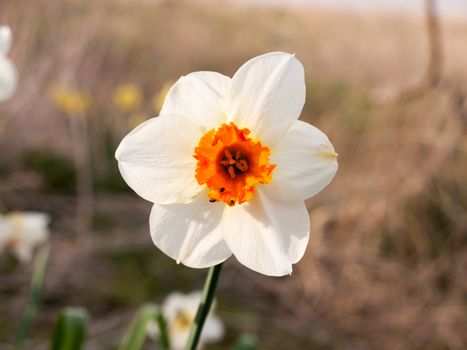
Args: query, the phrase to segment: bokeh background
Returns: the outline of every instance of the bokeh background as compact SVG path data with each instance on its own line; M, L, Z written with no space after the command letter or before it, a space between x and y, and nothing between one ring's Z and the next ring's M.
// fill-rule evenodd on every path
M296 265L292 276L277 278L264 277L239 265L234 258L227 261L218 290L218 312L228 331L223 341L206 349L229 349L241 334L255 335L262 349L467 349L467 140L465 136L467 117L467 7L464 1L284 1L33 0L0 0L0 24L12 26L14 42L10 57L18 67L21 82L14 97L0 106L0 211L35 210L50 213L52 249L44 296L26 349L45 349L51 326L61 308L68 305L86 306L92 316L86 349L113 349L139 305L147 301L160 302L172 289L187 292L201 288L206 271L193 270L177 264L154 247L149 234L148 217L151 205L130 191L120 177L113 154L122 136L141 120L157 115L165 88L182 75L199 70L213 70L231 76L242 63L256 55L275 50L294 52L305 66L308 98L301 118L326 132L339 154L339 169L332 183L323 192L306 202L312 219L312 235L305 257ZM8 350L26 299L32 267L4 254L0 258L0 348ZM138 98L127 91L127 103L116 104L115 90L128 84L142 93Z

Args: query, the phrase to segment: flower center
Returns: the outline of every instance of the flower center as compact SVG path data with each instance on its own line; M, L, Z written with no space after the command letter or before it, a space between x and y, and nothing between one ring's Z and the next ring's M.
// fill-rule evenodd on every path
M223 157L221 151L221 158L219 161L220 165L224 167L224 171L231 177L229 178L236 179L237 175L241 175L249 170L249 166L248 165L248 161L239 149L231 148L224 148Z
M210 202L221 201L231 206L244 203L252 198L254 194L254 188L256 184L265 184L272 181L272 173L276 165L269 162L270 152L269 148L263 146L260 141L254 140L247 136L251 132L247 129L240 129L232 122L228 124L222 124L219 128L208 131L200 140L198 145L195 149L194 156L198 161L195 176L200 185L206 184L210 190L208 195Z
M183 330L191 327L192 324L195 317L181 310L178 310L172 325L175 330Z

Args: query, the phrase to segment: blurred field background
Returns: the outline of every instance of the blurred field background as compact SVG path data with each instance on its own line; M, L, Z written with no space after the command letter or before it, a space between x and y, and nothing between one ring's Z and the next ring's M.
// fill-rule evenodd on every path
M160 302L170 290L192 291L201 288L206 271L193 270L177 264L154 247L149 234L148 217L151 205L130 191L120 178L112 153L133 120L158 115L154 101L166 83L195 70L213 70L231 76L241 64L251 57L270 51L295 52L305 67L308 99L301 117L326 132L339 155L339 171L330 186L307 202L312 220L312 233L307 252L290 277L268 278L243 268L233 258L227 261L218 289L218 311L228 330L222 343L210 345L206 349L229 349L239 335L246 333L257 336L261 349L467 349L467 141L465 134L467 119L467 16L440 16L441 32L439 49L432 52L421 0L421 15L399 12L349 12L336 9L271 7L216 1L90 0L0 0L0 23L12 26L14 41L11 57L20 72L20 87L12 99L0 105L0 211L39 210L52 214L52 254L43 299L27 349L44 349L58 311L67 304L88 307L92 317L86 349L113 349L138 306L147 301ZM70 137L70 117L58 108L51 97L53 86L65 86L89 95L90 107L78 117L87 121L94 200L91 224L83 231L76 228L76 169ZM4 254L0 259L0 349L9 349L26 297L31 268ZM140 107L124 113L113 104L114 92L120 84L134 84L142 90L144 99Z

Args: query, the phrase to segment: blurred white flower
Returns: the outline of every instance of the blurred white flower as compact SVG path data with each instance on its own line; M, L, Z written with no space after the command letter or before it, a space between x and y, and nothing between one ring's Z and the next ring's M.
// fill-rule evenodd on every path
M14 92L16 88L17 84L17 72L15 66L7 56L12 44L12 34L10 28L6 26L0 26L0 102L1 102L9 98Z
M205 268L221 263L233 254L244 266L267 275L282 276L292 273L292 266L302 258L308 242L310 227L309 217L304 201L318 193L330 182L337 170L337 156L332 145L325 134L310 124L297 120L304 104L306 93L303 65L293 55L281 52L275 52L253 58L247 62L230 78L216 72L196 72L180 78L168 92L159 116L140 125L124 138L117 150L116 155L123 178L140 196L154 203L150 218L150 230L155 245L178 262L194 268Z
M32 258L35 247L48 240L48 227L50 220L49 216L47 214L38 212L13 212L6 215L0 215L0 254L3 250L8 249L23 263L29 262Z
M201 292L197 291L185 295L178 292L171 293L165 299L162 306L162 312L167 322L168 331L172 350L184 349L189 336L190 330L196 315L201 298ZM206 319L203 329L200 341L201 348L203 344L219 341L224 336L224 327L220 319L214 315L215 304L213 304L210 313ZM154 338L158 337L159 331L155 322L148 323L148 334Z

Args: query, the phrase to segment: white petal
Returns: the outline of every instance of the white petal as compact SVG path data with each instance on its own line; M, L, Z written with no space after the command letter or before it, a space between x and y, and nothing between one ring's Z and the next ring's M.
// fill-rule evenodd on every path
M200 290L196 290L198 291L193 291L185 295L185 302L184 304L187 311L196 314L198 307L202 297L202 291ZM214 299L212 306L211 304L211 311L215 308L216 302Z
M11 47L12 41L12 34L11 29L7 26L0 26L0 55L6 55L9 51Z
M162 311L168 323L171 344L171 348L175 350L182 350L188 338L191 326L190 324L184 327L175 326L177 315L181 312L194 319L201 296L201 292L196 292L185 295L178 292L173 292L166 297L162 305Z
M180 116L170 115L171 116L156 117L140 125L123 139L116 152L116 156L122 176L130 187L139 195L145 199L154 203L165 204L177 202L190 202L203 188L196 182L195 175L196 161L193 156L194 150L201 136L199 129L188 120Z
M34 247L30 245L20 244L13 246L13 252L20 262L25 263L29 263L32 259L33 251Z
M225 332L224 327L222 322L218 317L210 315L207 319L202 333L202 339L206 342L214 342L220 340L224 336Z
M16 69L12 62L6 57L0 54L0 102L4 101L12 96L12 95L16 89L17 83L18 78Z
M14 212L7 215L7 218L18 218L23 221L24 225L27 230L33 230L37 229L46 230L51 220L49 215L41 212L28 211L26 212Z
M189 336L190 332L190 328L182 328L184 329L170 331L170 341L171 349L174 350L181 350L185 349L186 342L188 341ZM200 341L199 346L200 349L202 345Z
M273 179L285 182L294 187L301 195L303 199L309 198L316 194L329 184L338 169L337 156L332 145L326 135L321 131L315 127L307 123L300 121L296 121L289 130L285 136L276 146L272 151L271 158L271 162L277 165L273 175Z
M38 212L23 212L19 213L12 213L13 216L17 215L17 219L12 220L20 220L18 228L22 230L21 240L24 245L30 245L34 247L41 243L45 242L48 238L48 226L51 218L47 214Z
M162 306L162 311L165 317L169 321L174 321L180 310L187 314L195 316L201 299L202 293L201 291L195 291L188 294L183 294L177 291L175 292L171 292L164 300Z
M253 138L258 138L267 146L273 146L288 129L298 118L304 105L306 92L303 66L293 55L280 52L274 52L253 58L247 62L237 71L232 79L230 94L231 111L229 111L229 117L240 127L245 127L251 129Z
M150 227L152 239L156 246L169 256L177 261L187 266L194 268L204 268L212 266L222 262L228 258L231 254L223 238L220 225L224 204L209 202L206 191L202 191L192 203L183 204L159 205L155 204L151 212L150 221Z
M246 203L226 209L223 222L225 239L229 247L240 263L255 271L272 276L282 276L292 273L292 264L298 262L304 254L308 242L310 225L309 216L303 201L299 195L294 189L273 179L272 183L256 187L253 199Z
M230 84L230 78L218 73L212 72L195 72L180 78L169 91L165 100L160 115L173 114L178 114L183 116L190 120L201 129L203 133L217 127L221 124L226 121L223 105L224 101L227 97Z
M185 297L182 293L178 292L171 292L164 300L162 306L162 311L164 315L164 316L169 322L174 320L179 310L184 310L184 307Z
M146 334L148 337L150 339L154 341L158 339L160 333L158 324L156 321L152 320L150 320L146 325Z
M21 262L26 263L31 260L35 247L44 242L48 239L48 225L50 221L50 218L47 214L38 212L14 212L5 216L4 219L8 224L11 232L9 237L10 243L13 239L16 242L11 247L14 253Z

